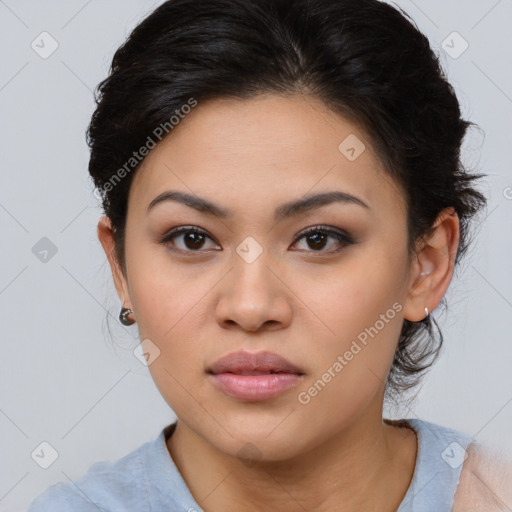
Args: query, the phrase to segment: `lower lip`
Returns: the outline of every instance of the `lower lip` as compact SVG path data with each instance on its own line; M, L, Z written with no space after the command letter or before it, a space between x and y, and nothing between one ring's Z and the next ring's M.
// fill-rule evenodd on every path
M219 374L211 374L210 376L217 387L229 396L246 401L258 401L267 400L275 397L298 384L301 379L301 375L290 373L262 374L263 375L240 375L229 373L221 373Z

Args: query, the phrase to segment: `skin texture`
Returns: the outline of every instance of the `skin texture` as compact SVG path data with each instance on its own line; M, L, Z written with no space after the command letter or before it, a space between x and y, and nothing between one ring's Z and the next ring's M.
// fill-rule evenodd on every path
M126 274L115 257L111 225L107 216L100 219L97 234L109 259L117 292L124 306L133 310L141 340L149 339L161 351L149 368L156 385L179 419L176 431L168 440L168 449L196 500L207 512L226 511L368 510L393 511L399 506L413 475L417 445L414 431L382 423L384 384L398 341L403 319L418 321L438 305L450 284L459 237L459 222L452 209L440 213L431 236L417 245L417 253L410 261L407 254L406 207L402 189L384 172L364 133L312 97L264 95L249 100L217 99L199 104L143 161L131 184L126 229ZM271 400L253 403L231 398L215 388L205 370L219 357L239 349L276 351L304 371L300 384ZM331 381L306 404L299 403L298 394L308 390L348 349L360 333L373 325L397 302L399 309ZM351 203L334 203L276 222L272 214L278 206L306 195L339 190L362 199L370 208ZM176 190L205 198L231 211L231 218L220 219L173 201L162 202L146 213L149 202L165 190ZM319 225L347 231L356 243L346 245L329 236L320 247L310 237L301 237L305 229ZM202 246L181 235L163 245L162 238L176 226L194 226L207 233ZM337 147L353 133L367 148L352 162ZM256 260L248 264L235 250L250 235L263 250ZM253 452L253 463L241 456Z

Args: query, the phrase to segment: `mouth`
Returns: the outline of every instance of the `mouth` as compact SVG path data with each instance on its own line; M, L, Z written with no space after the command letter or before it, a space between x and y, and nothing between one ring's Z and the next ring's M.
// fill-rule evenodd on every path
M295 373L293 372L288 372L279 370L261 371L253 371L250 370L246 371L238 371L220 372L223 373L230 373L236 375L240 375L244 376L249 375L269 375L274 374L291 373ZM216 374L214 373L212 372L212 374Z
M305 374L303 370L283 357L271 352L261 352L253 353L243 351L229 354L219 359L206 370L212 382L218 390L231 397L243 401L251 401L251 402L268 400L278 396L301 382Z
M207 370L208 373L213 374L226 373L251 375L252 374L266 374L283 373L304 374L303 370L282 356L268 351L257 352L239 351L238 352L230 353L222 357L213 363Z

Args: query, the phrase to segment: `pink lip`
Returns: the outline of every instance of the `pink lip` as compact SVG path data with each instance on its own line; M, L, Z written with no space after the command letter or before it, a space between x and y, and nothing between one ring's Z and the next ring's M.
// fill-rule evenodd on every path
M208 371L215 386L230 396L246 401L259 401L274 398L288 389L297 385L301 380L305 372L284 358L274 353L268 352L260 352L252 353L245 351L239 351L223 357L212 364Z

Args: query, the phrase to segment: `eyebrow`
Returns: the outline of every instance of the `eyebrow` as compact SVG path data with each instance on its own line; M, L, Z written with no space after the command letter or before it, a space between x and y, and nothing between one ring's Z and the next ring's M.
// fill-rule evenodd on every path
M339 191L328 191L330 192L321 193L304 197L300 199L285 203L276 208L274 215L274 220L278 221L295 216L334 203L351 204L355 204L370 210L370 207L364 201L357 197L347 193ZM180 203L190 207L202 213L221 218L228 219L232 216L230 211L206 199L180 191L169 190L160 194L151 201L147 208L147 213L158 204L168 201L172 201Z

